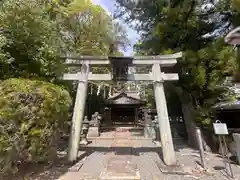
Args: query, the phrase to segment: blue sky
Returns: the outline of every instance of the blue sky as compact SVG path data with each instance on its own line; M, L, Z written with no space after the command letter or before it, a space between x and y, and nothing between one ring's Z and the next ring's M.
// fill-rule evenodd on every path
M128 47L126 52L123 53L127 56L128 56L132 55L133 51L133 45L138 41L136 40L140 37L139 36L136 31L135 31L132 29L126 24L121 20L120 21L125 28L128 34L128 37L130 41L130 47ZM114 3L115 5L115 0L93 0L91 1L95 4L101 5L104 9L110 13L114 13L113 12L115 8Z

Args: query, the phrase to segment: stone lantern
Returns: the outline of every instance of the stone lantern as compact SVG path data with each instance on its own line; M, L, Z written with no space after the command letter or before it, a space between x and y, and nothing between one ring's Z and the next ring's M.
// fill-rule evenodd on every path
M92 116L92 118L89 125L90 126L88 132L88 137L99 137L100 135L100 130L99 132L100 124L100 117L98 112L95 112Z
M82 130L80 136L80 144L83 145L87 145L88 144L87 135L89 127L89 122L87 118L87 115L86 117L85 115L84 120L82 124Z

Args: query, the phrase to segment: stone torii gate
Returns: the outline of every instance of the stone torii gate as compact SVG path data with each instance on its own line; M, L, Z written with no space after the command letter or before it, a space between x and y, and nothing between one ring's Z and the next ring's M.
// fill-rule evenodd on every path
M74 111L72 119L72 127L70 139L70 144L68 154L69 161L75 161L77 158L78 151L83 118L84 118L84 113L87 91L88 81L148 81L152 82L154 86L154 91L159 125L162 148L163 155L163 159L166 165L176 165L176 160L172 138L167 108L165 95L163 83L165 81L174 81L178 80L178 73L172 73L174 74L168 73L166 74L161 71L161 67L171 67L177 63L176 59L182 57L182 52L170 55L149 56L133 57L130 58L126 57L96 57L90 56L70 57L66 57L66 64L70 66L81 66L81 71L77 73L66 73L63 75L63 79L66 80L78 81L77 95L76 96ZM147 74L128 74L128 67L133 65L138 66L152 66L152 71ZM94 74L89 70L95 65L100 66L106 66L111 67L113 71L107 74Z

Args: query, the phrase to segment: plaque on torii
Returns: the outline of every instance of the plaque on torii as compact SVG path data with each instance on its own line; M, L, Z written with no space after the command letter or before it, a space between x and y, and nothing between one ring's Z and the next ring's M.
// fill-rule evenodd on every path
M165 81L174 81L178 80L178 73L165 73L161 71L161 67L168 67L174 66L177 62L177 58L182 58L182 52L174 54L168 55L151 56L125 57L100 57L88 56L70 57L66 57L65 56L66 60L65 64L71 66L81 66L83 67L81 71L77 73L66 73L62 76L64 80L73 80L78 81L78 88L75 103L72 121L72 128L70 141L69 154L69 160L73 161L77 160L80 135L84 114L85 104L87 92L87 85L88 81L149 81L153 83L158 120L162 147L163 159L166 165L176 165L176 159L173 145L170 125L169 121L167 108L165 95L163 83ZM149 73L143 74L128 73L128 69L130 65L139 66L152 65L152 69ZM100 66L98 65L110 67L112 70L109 74L94 74L90 72L91 67L96 65Z
M129 66L133 64L132 63L133 58L119 57L109 57L109 59L112 65L112 76L114 77L112 77L114 81L128 81L128 74Z

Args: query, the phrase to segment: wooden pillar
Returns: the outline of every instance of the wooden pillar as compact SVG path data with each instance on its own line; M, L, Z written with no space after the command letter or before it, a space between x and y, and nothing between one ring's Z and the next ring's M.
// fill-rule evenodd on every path
M75 103L73 115L72 120L72 126L70 138L70 142L68 154L68 159L69 161L73 161L77 160L79 144L80 140L80 135L82 127L82 122L84 117L84 113L86 101L87 89L88 85L88 81L89 65L87 64L83 64L81 70L80 77L78 83L77 93Z
M144 121L144 137L148 138L149 137L148 128L147 129L148 125L148 113L147 109L143 109L143 113L144 119L143 117Z
M136 106L134 109L135 119L134 126L137 126L138 120L138 108Z
M154 64L152 70L155 81L154 84L154 90L158 119L160 134L162 148L163 156L164 163L167 165L174 165L176 164L176 160L173 143L170 125L165 95L162 77L160 66L159 64Z
M97 96L101 95L100 94L101 90L101 84L98 85Z
M112 95L112 86L110 86L109 89L108 97L109 99Z
M112 108L110 108L109 116L109 120L111 127L113 125L112 114Z
M104 85L103 92L104 90L103 94L104 100L106 97L106 87Z
M90 86L91 90L90 88L90 93L92 96L93 92L93 84L91 84Z

